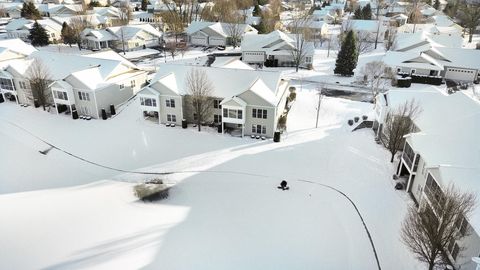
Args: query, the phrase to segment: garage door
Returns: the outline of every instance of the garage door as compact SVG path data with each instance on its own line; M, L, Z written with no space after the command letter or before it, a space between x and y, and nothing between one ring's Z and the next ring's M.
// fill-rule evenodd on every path
M220 38L210 37L209 40L209 45L212 46L225 46L226 44L226 40L224 38Z
M447 68L446 75L445 73L445 78L448 79L459 81L472 81L475 79L476 71L472 70L464 69L451 68Z
M190 44L197 45L201 45L206 46L207 44L207 38L205 37L196 37L192 36L190 42L192 43Z

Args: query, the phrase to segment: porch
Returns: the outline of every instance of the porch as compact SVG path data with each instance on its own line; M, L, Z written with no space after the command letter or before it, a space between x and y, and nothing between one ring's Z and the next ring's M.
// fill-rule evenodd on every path
M233 98L224 99L220 104L222 107L222 132L224 135L227 130L231 134L237 133L243 137L245 133L245 119L246 103L241 99L237 97L231 97Z

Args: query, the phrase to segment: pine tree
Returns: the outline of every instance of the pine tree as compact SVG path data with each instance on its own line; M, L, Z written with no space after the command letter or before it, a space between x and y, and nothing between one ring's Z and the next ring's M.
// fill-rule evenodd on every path
M148 1L149 0L142 0L141 3L141 10L146 11L147 11Z
M365 20L371 20L372 18L372 10L370 4L368 4L364 7L363 7L361 12L362 14L362 18Z
M62 25L61 36L64 44L68 44L68 45L72 46L72 44L76 44L77 43L74 31L73 30L65 21Z
M357 64L358 57L358 53L356 44L356 40L354 32L351 29L347 34L342 44L341 49L338 54L334 71L334 74L339 74L343 76L352 76L355 68Z
M33 19L31 20L41 19L41 15L39 11L35 6L33 2L24 2L21 11L21 17L23 17L27 19Z
M262 21L257 25L252 26L258 31L258 34L264 34L266 33L266 29L265 25L263 21Z
M36 21L35 22L30 30L30 33L28 37L31 42L32 46L47 46L49 43L49 37L45 29Z
M356 20L360 20L363 19L363 14L361 8L357 8L354 12L354 17Z
M254 7L252 15L256 17L260 17L261 15L261 10L259 5L257 3Z

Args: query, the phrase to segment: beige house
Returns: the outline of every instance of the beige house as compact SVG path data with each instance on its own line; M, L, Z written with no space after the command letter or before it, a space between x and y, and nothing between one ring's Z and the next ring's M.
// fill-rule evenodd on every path
M152 81L138 95L142 113L154 117L159 122L163 124L167 123L181 125L183 118L189 123L195 123L197 117L193 111L190 97L186 84L187 77L194 68L205 72L213 87L212 101L212 115L204 122L208 124L221 125L223 132L231 131L241 135L256 135L268 137L272 137L277 128L277 122L285 107L288 86L289 82L280 78L280 72L262 71L245 68L210 67L175 64L163 65Z

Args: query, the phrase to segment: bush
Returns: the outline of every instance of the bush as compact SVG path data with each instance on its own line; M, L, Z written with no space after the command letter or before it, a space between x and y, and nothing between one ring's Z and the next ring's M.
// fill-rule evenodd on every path
M289 100L289 102L291 102L295 100L296 98L296 93L295 92L291 92L288 98Z
M134 186L134 192L135 196L143 201L147 200L150 201L162 199L168 197L169 191L169 187L168 187L162 183L163 184L149 183L148 182L145 184L141 184Z
M352 119L349 119L348 121L348 125L352 126L354 122Z
M368 116L367 115L363 115L362 118L363 120L367 120L368 118Z
M359 117L354 117L354 121L357 122L359 121Z
M296 90L296 88L292 86L290 87L289 88L290 93L291 92L295 92Z
M278 126L280 130L284 130L286 128L287 116L285 115L281 115L278 120Z

